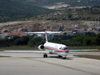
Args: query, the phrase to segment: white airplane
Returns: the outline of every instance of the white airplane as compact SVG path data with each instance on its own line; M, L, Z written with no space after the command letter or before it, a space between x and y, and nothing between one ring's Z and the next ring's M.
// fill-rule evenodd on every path
M40 50L44 49L51 54L56 54L60 57L63 57L65 59L67 55L69 52L69 51L66 45L56 43L48 42L47 36L47 32L45 30L45 38L46 42L43 44L38 46L38 47ZM47 53L44 53L44 58L47 58ZM58 32L54 32L52 33L56 33Z
M51 33L51 34L55 33L59 33L61 32L56 32L46 31L44 32L28 32L29 34L38 33L43 33L44 34L45 32L45 38L46 42L45 43L38 46L38 49L40 50L44 50L45 48L45 51L15 51L16 50L12 51L5 50L5 52L25 52L38 53L43 53L44 54L43 57L46 58L49 56L46 54L57 54L59 58L60 57L64 59L65 59L69 52L78 52L85 51L98 50L96 49L92 49L78 50L68 50L68 47L66 45L62 44L55 43L49 42L48 41L47 37L47 33Z

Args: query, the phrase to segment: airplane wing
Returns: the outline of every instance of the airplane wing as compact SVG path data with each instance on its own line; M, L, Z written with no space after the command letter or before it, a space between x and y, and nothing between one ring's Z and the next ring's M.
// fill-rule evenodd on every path
M8 52L17 53L37 53L42 54L47 53L48 54L50 52L46 51L39 51L27 50L4 50L4 52Z
M79 52L90 51L94 51L99 49L81 49L79 50L69 50L69 52Z
M45 32L25 32L28 34L44 34ZM60 32L49 31L46 31L46 33L52 34L55 33L62 33Z

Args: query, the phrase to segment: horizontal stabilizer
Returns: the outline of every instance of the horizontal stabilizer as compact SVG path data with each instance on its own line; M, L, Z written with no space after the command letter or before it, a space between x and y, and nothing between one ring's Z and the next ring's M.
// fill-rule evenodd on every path
M45 32L25 32L28 34L45 34ZM60 32L49 31L46 31L46 33L52 34L57 33L62 33Z

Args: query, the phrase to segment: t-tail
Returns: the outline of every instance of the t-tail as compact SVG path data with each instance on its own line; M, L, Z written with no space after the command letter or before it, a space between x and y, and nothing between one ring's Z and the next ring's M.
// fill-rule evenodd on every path
M45 41L48 42L47 33L45 30Z

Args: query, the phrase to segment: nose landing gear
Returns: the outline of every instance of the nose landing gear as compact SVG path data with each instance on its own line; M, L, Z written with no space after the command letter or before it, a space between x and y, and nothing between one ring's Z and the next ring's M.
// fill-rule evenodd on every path
M60 55L57 56L60 58L62 58L62 56Z
M66 56L61 57L64 59L66 59Z

